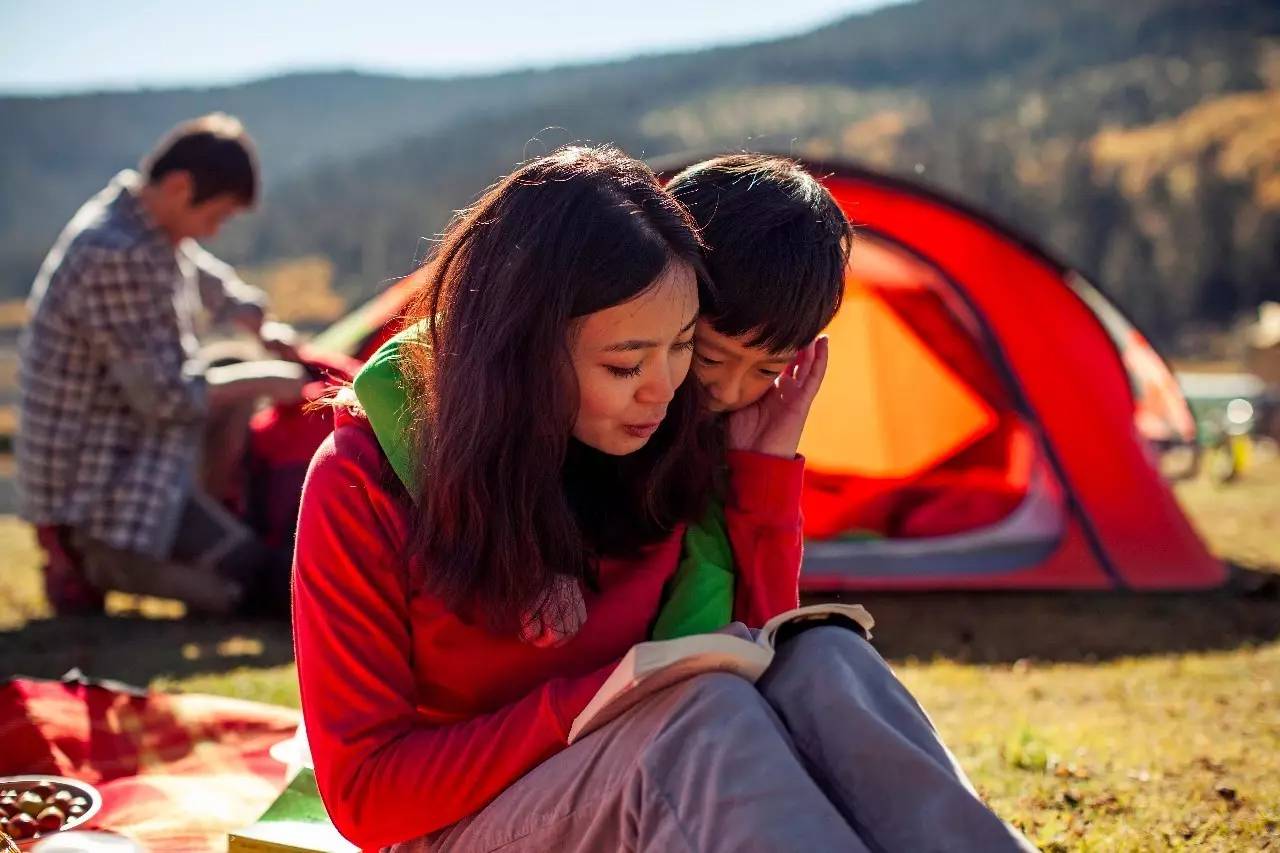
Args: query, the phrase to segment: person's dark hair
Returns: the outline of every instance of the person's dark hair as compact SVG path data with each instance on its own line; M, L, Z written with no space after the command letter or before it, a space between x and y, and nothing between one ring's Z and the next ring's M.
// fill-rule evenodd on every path
M689 214L663 189L650 168L612 148L569 147L527 163L489 189L452 222L421 271L423 282L406 320L423 324L422 346L409 346L404 361L420 477L410 549L422 568L425 588L452 609L472 613L498 630L518 630L520 617L543 606L556 573L594 584L598 557L633 554L703 510L712 470L709 429L697 382L686 381L678 388L660 428L640 451L621 457L600 453L570 438L577 409L577 390L570 355L574 319L632 300L647 291L670 264L687 264L702 278L701 244Z
M215 113L184 122L169 132L143 161L142 172L148 182L156 182L171 172L184 171L192 176L194 190L192 204L198 204L221 195L231 195L246 206L252 206L259 195L259 173L255 145L239 120L221 113Z
M751 334L747 344L781 352L797 349L810 343L836 314L843 292L845 268L852 240L852 228L828 190L793 159L758 154L734 154L697 163L673 177L666 187L693 214L706 245L706 267L717 291L701 293L701 310L718 332L735 337Z

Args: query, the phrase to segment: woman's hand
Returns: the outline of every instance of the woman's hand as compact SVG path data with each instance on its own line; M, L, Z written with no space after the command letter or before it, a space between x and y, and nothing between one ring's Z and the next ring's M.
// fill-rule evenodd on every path
M797 354L796 358L778 378L771 389L757 402L728 416L728 442L730 450L744 450L791 459L796 455L800 438L812 404L825 374L828 361L828 337L821 336Z

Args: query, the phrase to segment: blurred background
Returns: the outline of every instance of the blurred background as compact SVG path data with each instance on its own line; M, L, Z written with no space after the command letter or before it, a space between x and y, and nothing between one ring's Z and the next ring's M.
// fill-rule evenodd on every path
M1271 0L801 0L710 2L414 4L396 2L184 5L147 2L41 4L11 0L0 5L0 579L0 671L56 676L70 666L143 683L295 703L287 626L171 624L166 603L114 598L116 621L60 626L44 618L34 540L13 514L11 443L16 424L16 347L27 293L45 252L74 210L178 121L216 110L239 116L258 144L267 189L258 210L234 221L209 248L267 291L280 318L315 334L413 268L451 215L516 162L572 141L612 142L642 158L751 149L857 162L947 191L1030 234L1101 285L1174 366L1198 419L1205 463L1198 475L1177 485L1179 498L1218 556L1264 574L1280 571L1280 464L1275 455L1280 348L1280 265L1280 5ZM1029 594L885 598L874 611L882 623L911 620L913 631L887 632L886 646L988 796L1048 849L1160 849L1180 845L1253 850L1280 837L1279 606L1267 591L1222 598L1165 596L1142 602ZM1059 628L1033 640L1028 624Z
M5 3L0 15L0 265L0 323L5 327L0 387L12 385L11 339L33 276L54 237L76 207L179 120L218 109L239 116L259 143L266 181L266 199L256 214L236 220L211 248L270 291L282 318L317 330L412 267L451 214L515 162L573 140L613 141L638 157L747 148L854 160L953 192L1033 235L1099 282L1165 354L1235 370L1246 356L1246 330L1260 303L1280 299L1280 13L1271 2L964 0L887 3L874 0L683 4L661 0L630 11L603 5L490 3L483 14L397 3L366 3L357 17L336 1L262 9L244 2L187 7L148 2L122 3L108 15L92 3L70 3L55 17L33 2ZM3 412L0 433L12 431L12 414Z

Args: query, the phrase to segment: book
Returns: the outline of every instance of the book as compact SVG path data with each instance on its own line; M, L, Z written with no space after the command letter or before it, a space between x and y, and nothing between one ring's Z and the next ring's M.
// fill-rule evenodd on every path
M230 833L228 837L228 853L355 853L359 849L340 835L330 820L319 795L313 770L304 766L294 776L286 788L255 823L248 827Z
M735 674L755 683L772 662L777 645L794 634L820 624L837 624L858 630L869 639L875 621L863 606L828 603L796 608L771 618L752 640L729 634L700 634L665 640L640 643L631 648L588 704L573 722L568 738L570 744L614 719L652 694L698 674L717 671Z

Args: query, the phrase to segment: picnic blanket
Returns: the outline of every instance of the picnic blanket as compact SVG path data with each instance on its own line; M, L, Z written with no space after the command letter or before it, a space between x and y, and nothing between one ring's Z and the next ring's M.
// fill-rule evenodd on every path
M146 849L160 851L225 851L227 831L253 823L285 786L286 767L268 754L273 745L292 736L300 720L298 711L259 703L204 695L147 692L118 684L77 679L53 681L16 678L0 684L0 775L43 773L72 777L96 785L103 796L103 808L87 826L125 834Z

